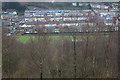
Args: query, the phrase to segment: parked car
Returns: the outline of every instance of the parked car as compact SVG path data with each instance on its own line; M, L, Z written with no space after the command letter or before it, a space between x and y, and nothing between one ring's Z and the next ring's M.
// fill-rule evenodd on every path
M18 36L23 35L25 34L23 33L17 33L16 35Z
M9 36L7 37L11 36L11 33L9 33L5 36Z

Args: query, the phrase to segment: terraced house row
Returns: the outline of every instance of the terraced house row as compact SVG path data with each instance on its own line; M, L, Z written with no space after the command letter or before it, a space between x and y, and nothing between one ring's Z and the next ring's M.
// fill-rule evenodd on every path
M3 23L6 27L14 27L14 30L10 31L13 33L15 32L20 33L41 33L45 32L46 33L53 32L57 33L62 32L86 32L103 31L118 31L118 11L109 10L90 10L92 9L86 10L39 10L33 9L35 10L25 10L24 15L22 16L17 15L17 12L13 11L14 12L4 12L1 17L2 17ZM8 24L6 23L9 22ZM100 26L101 25L103 26Z
M109 11L111 12L105 11L101 11L85 10L26 10L24 14L25 18L25 23L27 24L21 25L20 26L20 30L22 31L26 30L29 34L29 32L31 33L35 31L36 32L38 32L38 30L42 32L42 31L45 32L72 32L70 31L78 32L82 32L87 31L87 32L89 31L87 27L89 26L90 27L90 31L109 31L111 29L112 31L116 30L115 31L117 30L116 24L117 26L117 12ZM102 24L107 27L104 28L102 27L96 27L100 22ZM113 27L112 27L108 30L109 27L106 25L115 26Z

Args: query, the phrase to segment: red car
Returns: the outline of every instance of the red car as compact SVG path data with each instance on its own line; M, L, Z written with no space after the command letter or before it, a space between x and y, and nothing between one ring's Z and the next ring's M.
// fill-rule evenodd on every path
M19 35L24 35L24 33L17 33L16 35L21 36Z

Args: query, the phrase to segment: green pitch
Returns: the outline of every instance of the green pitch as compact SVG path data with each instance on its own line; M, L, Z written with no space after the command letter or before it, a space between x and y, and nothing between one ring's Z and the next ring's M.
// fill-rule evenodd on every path
M22 43L28 43L32 37L32 39L35 39L36 37L36 35L24 34L26 35L15 36L16 40ZM55 41L62 39L67 39L72 40L73 38L73 36L69 35L62 35L64 36L58 35L50 35L48 36L47 34L48 37ZM75 37L79 40L80 39L82 39L87 37L91 38L95 38L95 35L80 35ZM110 36L108 35L104 36L106 37Z
M19 36L15 36L16 40L20 42L25 43L29 42L31 36L32 37L34 38L34 36L30 35L21 35Z

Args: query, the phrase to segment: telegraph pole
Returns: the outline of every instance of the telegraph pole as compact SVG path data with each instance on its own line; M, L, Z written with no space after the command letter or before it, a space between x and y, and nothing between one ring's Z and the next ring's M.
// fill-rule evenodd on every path
M76 35L73 35L73 41L74 53L74 78L76 78L76 66L77 68L76 63Z

